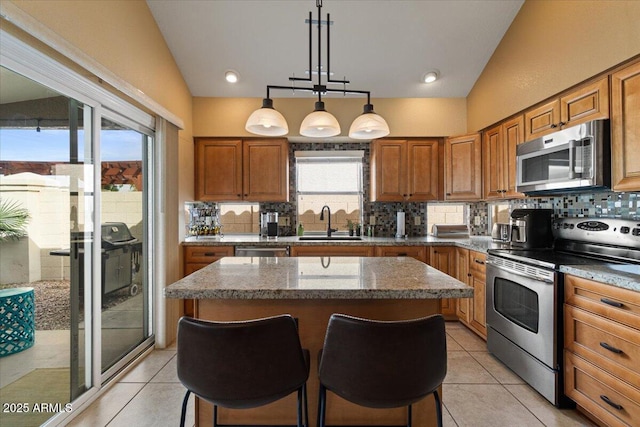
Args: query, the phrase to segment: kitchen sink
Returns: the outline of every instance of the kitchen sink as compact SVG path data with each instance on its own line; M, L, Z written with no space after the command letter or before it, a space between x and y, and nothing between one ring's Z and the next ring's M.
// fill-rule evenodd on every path
M332 237L326 236L303 236L299 237L299 241L361 241L363 237L357 236L330 236Z

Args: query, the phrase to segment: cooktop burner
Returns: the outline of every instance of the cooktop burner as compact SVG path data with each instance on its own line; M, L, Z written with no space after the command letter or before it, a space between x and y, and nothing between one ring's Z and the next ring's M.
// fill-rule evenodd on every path
M549 249L531 250L533 249L491 249L487 251L489 254L550 269L556 270L562 265L595 265L610 262L605 260L584 256L559 252Z
M554 249L527 249L517 248L488 250L489 254L549 269L557 270L561 265L595 265L607 263L621 263L640 264L640 222L632 220L611 219L603 218L561 218L555 220L553 224Z

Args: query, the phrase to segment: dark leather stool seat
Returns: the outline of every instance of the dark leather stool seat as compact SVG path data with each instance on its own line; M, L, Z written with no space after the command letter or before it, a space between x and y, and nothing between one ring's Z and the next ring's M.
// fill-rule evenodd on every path
M177 343L177 372L179 380L187 389L182 408L181 426L184 426L187 403L191 393L213 404L213 426L220 426L217 421L218 406L231 409L243 409L259 407L276 401L297 391L297 427L308 426L306 383L309 373L309 352L301 348L295 319L288 314L266 318L235 322L214 322L184 317L179 320Z
M320 383L318 417L318 427L325 427L327 390L355 404L372 408L394 408L407 406L409 427L412 420L411 405L431 394L435 399L439 426L442 426L442 415L438 388L446 377L447 367L446 336L444 318L440 315L404 321L380 321L358 318L334 313L330 318L319 363L319 377Z

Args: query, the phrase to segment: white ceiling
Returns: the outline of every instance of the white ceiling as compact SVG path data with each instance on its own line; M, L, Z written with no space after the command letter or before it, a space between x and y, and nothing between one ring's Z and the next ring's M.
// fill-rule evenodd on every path
M326 13L331 13L331 70L334 79L346 78L351 81L350 89L370 91L372 98L421 97L466 97L522 5L523 0L412 0L361 1L353 0L324 0L321 20L326 20ZM317 19L316 3L312 0L214 0L146 0L193 96L210 97L266 97L266 85L290 85L289 76L303 76L308 66L308 12L313 11L313 20ZM432 85L421 83L422 74L433 69L439 70L441 78ZM237 84L229 84L223 78L227 69L237 70L241 77ZM313 67L317 66L317 29L313 28ZM271 91L272 98L293 96L290 91ZM323 28L323 64L326 70L326 37Z

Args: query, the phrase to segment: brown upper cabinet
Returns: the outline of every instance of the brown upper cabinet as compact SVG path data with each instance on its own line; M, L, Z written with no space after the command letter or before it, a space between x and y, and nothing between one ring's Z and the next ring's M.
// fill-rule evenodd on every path
M524 115L525 121L525 142L556 131L564 127L572 126L592 120L609 118L609 91L608 78L604 77L556 99L551 100L543 105L526 111Z
M485 131L483 141L484 177L484 199L510 198L524 196L516 191L516 147L524 141L524 116L519 115Z
M474 134L447 138L445 142L444 169L445 200L479 200L482 196L482 167L481 163L482 157L481 136L478 132Z
M611 120L612 148L612 188L617 191L636 191L640 190L640 146L640 61L612 74L611 86L612 106Z
M379 139L372 142L371 153L371 200L388 202L405 201L420 201L437 200L439 196L440 181L438 164L439 160L439 143L438 139L412 140Z
M289 179L288 174L289 152L287 139L250 139L246 140L234 139L196 138L195 163L195 190L196 200L203 201L261 201L284 202L288 201Z

